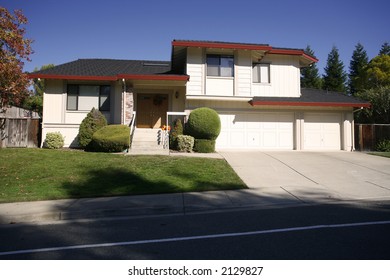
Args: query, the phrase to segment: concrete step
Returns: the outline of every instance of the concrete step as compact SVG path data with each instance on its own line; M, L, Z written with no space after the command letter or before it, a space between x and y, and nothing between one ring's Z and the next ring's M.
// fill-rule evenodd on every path
M162 145L161 138L162 131L159 129L139 129L137 128L134 132L132 144L129 153L134 155L136 154L140 155L141 154L156 155L154 154L161 155L169 155L169 150L164 150Z

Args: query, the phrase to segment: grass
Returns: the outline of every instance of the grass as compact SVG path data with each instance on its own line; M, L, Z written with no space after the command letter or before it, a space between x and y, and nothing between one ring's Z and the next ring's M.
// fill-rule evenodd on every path
M22 201L46 200L70 198L131 195L183 192L247 188L225 160L219 159L196 158L161 156L127 156L115 154L93 153L71 150L23 149L0 149L0 203Z
M379 156L390 158L390 152L371 152L368 154Z

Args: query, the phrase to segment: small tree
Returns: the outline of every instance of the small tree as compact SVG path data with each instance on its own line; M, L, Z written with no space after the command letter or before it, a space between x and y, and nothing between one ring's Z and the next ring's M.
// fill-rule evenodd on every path
M350 94L354 95L363 89L363 71L366 66L367 66L368 62L368 58L367 53L364 49L363 45L359 43L356 46L351 59L349 69L349 83L348 85Z
M33 85L34 91L27 97L25 99L23 103L23 108L31 110L39 113L40 116L42 116L43 104L43 95L45 88L45 80L43 79L34 79L34 81ZM54 64L50 64L46 65L43 65L40 69L36 68L35 67L34 72L41 70L49 69L54 67Z
M381 49L379 53L379 55L390 55L390 46L388 42L385 42L381 47Z
M323 76L323 89L331 91L346 92L346 88L345 86L347 75L344 70L344 64L340 59L338 50L336 46L334 46L328 56L327 63L325 69L325 73Z
M316 65L317 64L312 63L309 67L302 68L301 71L301 87L304 88L311 88L320 89L321 87L322 81L319 75L319 71ZM309 44L305 50L306 53L312 56L314 56L314 51L310 48Z
M28 96L28 87L30 83L27 75L23 71L23 60L30 60L29 56L32 54L32 50L30 46L32 40L24 38L26 31L22 26L27 23L27 19L23 14L21 10L15 10L13 16L5 7L0 7L0 110L4 109L7 105L13 104L20 105L24 97Z
M103 127L107 125L107 121L103 114L98 110L94 108L92 108L92 109L83 120L80 126L79 130L78 139L80 147L86 149L90 143L92 139L93 134L98 130Z
M175 120L173 130L171 130L170 135L170 148L173 149L177 149L177 143L178 145L177 139L179 135L183 135L183 126L181 120L179 118Z

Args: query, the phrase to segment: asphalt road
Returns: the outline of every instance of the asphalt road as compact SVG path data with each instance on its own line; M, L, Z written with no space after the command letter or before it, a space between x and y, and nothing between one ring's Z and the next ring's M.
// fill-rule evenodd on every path
M368 259L373 260L390 259L390 202L377 202L370 203L337 204L271 209L203 213L184 215L177 215L64 222L59 222L50 224L10 225L0 226L0 259L163 259L247 259L282 260L295 259L299 260L312 259L338 260L343 259Z

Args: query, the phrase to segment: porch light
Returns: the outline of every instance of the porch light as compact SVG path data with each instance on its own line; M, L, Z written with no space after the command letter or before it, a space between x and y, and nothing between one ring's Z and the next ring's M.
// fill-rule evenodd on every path
M175 97L177 100L179 96L179 92L177 90L175 93Z

